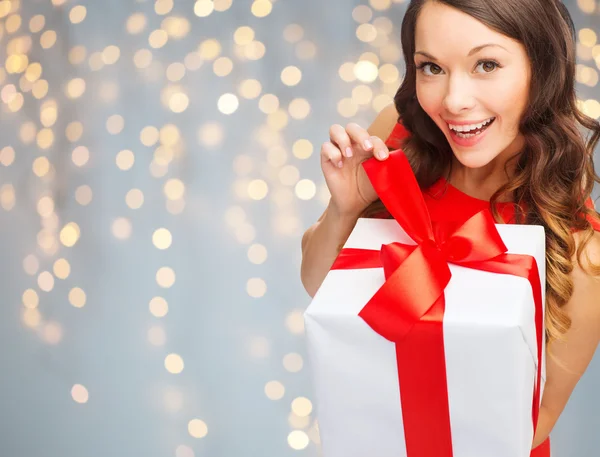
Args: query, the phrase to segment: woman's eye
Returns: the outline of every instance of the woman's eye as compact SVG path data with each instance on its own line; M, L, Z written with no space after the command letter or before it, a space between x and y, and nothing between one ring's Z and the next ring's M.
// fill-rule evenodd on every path
M499 67L498 63L494 61L489 60L487 61L480 61L477 66L477 68L481 67L482 68L484 73L490 73L494 71L495 69Z
M424 62L418 67L421 72L428 76L438 75L442 72L441 68L437 65L433 63L429 62ZM425 70L429 67L429 73Z

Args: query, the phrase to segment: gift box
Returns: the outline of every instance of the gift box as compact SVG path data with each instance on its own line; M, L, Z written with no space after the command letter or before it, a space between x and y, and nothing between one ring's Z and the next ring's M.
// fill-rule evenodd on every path
M359 219L332 268L304 314L310 368L313 380L323 457L529 457L545 379L544 332L545 237L542 226L496 225L488 210L477 214L460 226L447 227L432 225L420 190L402 151L394 151L386 162L366 161L364 167L381 199L395 219Z

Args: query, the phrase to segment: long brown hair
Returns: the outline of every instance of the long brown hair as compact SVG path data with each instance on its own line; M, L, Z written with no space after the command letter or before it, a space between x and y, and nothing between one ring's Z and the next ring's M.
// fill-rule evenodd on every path
M544 226L546 233L547 282L546 287L546 333L549 341L560 339L572 323L562 308L572 295L573 285L570 275L573 269L573 255L580 263L584 247L592 237L594 230L586 216L598 217L598 213L586 207L585 202L591 194L594 183L600 181L594 170L593 154L600 137L600 124L579 110L575 89L576 54L574 24L566 7L558 0L411 0L402 23L401 39L406 68L406 75L394 99L400 120L411 135L401 143L421 187L426 189L438 180L450 167L453 153L443 133L421 107L416 96L416 68L413 60L416 22L421 9L429 1L435 1L457 9L473 17L498 32L522 43L530 60L532 73L528 106L520 122L519 128L525 139L524 149L514 158L515 170L506 183L491 198L491 208L498 222L502 222L496 210L496 204L501 197L511 196L516 208L528 208L525 212L517 211L518 222ZM362 216L367 217L385 209L379 200L365 210ZM582 231L582 240L577 250L573 231ZM583 137L577 126L582 126L592 134L587 138ZM600 274L600 267L591 265L591 274Z

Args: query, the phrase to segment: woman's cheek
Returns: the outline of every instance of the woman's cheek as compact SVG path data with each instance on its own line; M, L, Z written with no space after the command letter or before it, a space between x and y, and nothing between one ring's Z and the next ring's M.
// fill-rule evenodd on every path
M422 108L430 117L435 118L435 113L440 112L441 100L434 85L430 84L417 84L416 91L418 100Z

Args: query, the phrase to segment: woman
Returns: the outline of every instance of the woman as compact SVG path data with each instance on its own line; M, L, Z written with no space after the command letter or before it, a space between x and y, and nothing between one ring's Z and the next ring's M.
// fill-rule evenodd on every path
M313 297L359 217L388 217L360 164L372 156L385 161L390 149L402 148L409 158L433 218L466 219L489 204L498 222L544 225L547 241L547 283L546 318L548 350L547 378L537 430L532 445L532 456L543 457L550 454L548 437L573 390L591 360L600 339L600 221L589 196L596 180L592 155L600 136L600 124L578 111L575 92L575 31L570 15L559 0L412 0L404 17L401 34L407 72L391 106L383 110L367 131L355 124L331 126L329 140L321 148L321 166L331 194L330 203L321 217L303 236L302 282ZM591 133L587 140L580 132L579 126Z

